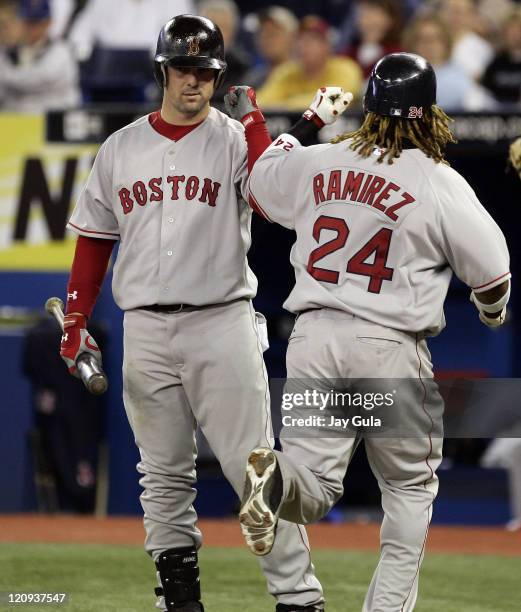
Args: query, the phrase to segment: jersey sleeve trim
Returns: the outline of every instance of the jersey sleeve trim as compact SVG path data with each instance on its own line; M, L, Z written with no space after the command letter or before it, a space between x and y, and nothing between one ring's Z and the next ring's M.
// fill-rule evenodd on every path
M258 214L273 224L273 220L269 216L263 209L251 192L251 188L248 191L248 202L251 208Z
M494 279L480 286L472 287L472 291L482 291L490 289L511 277L511 273L509 271Z
M109 239L119 239L120 235L118 233L106 232L95 230L90 230L79 227L69 221L67 225L72 230L76 233L90 237L97 237Z

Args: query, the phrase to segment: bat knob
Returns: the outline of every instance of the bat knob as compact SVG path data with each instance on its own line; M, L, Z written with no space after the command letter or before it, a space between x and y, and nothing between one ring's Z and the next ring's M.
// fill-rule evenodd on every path
M95 395L101 395L108 389L108 381L106 376L101 367L101 365L91 353L84 352L77 358L76 363L81 378L89 392Z
M56 297L52 297L48 299L47 300L45 304L45 309L48 313L53 314L54 309L57 308L62 311L63 311L64 305L63 301L60 298Z
M90 377L88 384L88 389L91 394L96 395L101 395L105 393L108 387L108 384L106 376L102 374L95 374Z

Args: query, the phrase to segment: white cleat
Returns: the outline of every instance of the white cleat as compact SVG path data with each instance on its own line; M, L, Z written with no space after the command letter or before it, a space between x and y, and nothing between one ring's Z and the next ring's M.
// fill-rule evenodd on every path
M272 449L260 447L253 450L250 454L247 462L245 487L239 517L242 532L248 546L255 555L262 556L270 552L274 543L282 494L282 480L275 453Z

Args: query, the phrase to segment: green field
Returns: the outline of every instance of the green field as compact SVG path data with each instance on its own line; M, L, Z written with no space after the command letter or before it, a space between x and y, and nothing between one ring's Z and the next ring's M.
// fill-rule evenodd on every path
M66 606L10 605L0 604L2 610L52 611L60 609L81 612L151 612L155 609L152 591L155 578L152 565L141 548L130 546L0 543L0 591L69 592L70 600ZM521 562L518 558L428 554L424 563L420 584L420 596L416 612L504 612L521 610ZM274 612L272 598L265 593L263 579L254 557L245 550L206 548L200 554L204 601L208 612ZM327 612L342 612L359 611L377 558L375 554L321 550L315 550L313 554L318 574L324 586L328 603Z

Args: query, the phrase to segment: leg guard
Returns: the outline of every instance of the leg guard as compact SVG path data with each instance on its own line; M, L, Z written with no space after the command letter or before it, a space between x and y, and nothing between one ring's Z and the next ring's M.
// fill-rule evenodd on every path
M192 547L170 549L162 553L156 563L162 585L162 593L157 592L161 589L156 589L156 595L163 595L168 612L184 609L187 604L199 602L201 597L197 550ZM194 606L194 610L203 609L201 604L198 608Z

